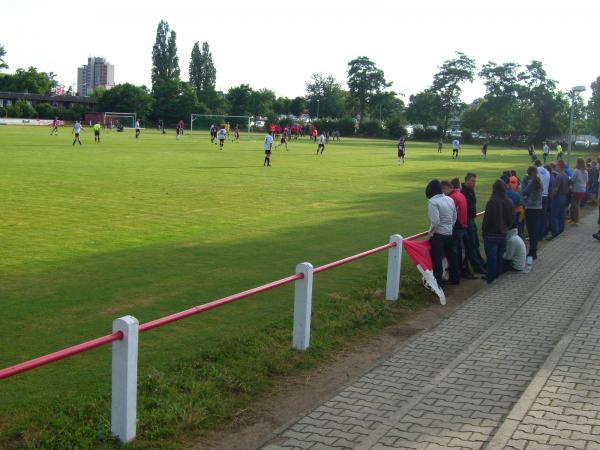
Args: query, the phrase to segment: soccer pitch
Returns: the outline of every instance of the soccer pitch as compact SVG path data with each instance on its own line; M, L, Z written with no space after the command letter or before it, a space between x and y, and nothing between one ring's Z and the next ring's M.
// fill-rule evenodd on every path
M483 210L493 182L503 170L515 168L522 175L528 164L527 151L490 148L486 162L481 160L478 146L463 146L458 160L451 160L451 147L448 143L438 155L437 144L408 142L406 164L398 166L394 141L343 138L328 145L322 155L316 156L316 144L305 138L273 151L270 167L263 167L262 135L243 136L239 144L226 141L224 150L210 143L207 133L175 139L174 131L164 135L145 129L137 140L133 131L103 133L101 144L94 144L90 127L81 134L82 146L73 146L69 128L60 129L59 136L49 136L49 128L0 126L0 155L3 169L0 181L0 276L0 343L0 368L110 333L112 319L129 314L144 322L293 274L296 263L307 261L316 266L386 243L391 234L409 235L427 229L425 185L432 178L449 179L473 171L478 174L478 208ZM288 286L143 334L140 338L140 374L177 365L201 351L245 333L258 333L283 322L291 333L293 286ZM56 399L89 398L110 393L110 345L1 381L0 425L27 416L29 408L46 406L50 411ZM313 317L319 316L319 305L327 303L332 293L347 294L384 279L387 256L382 253L315 277Z

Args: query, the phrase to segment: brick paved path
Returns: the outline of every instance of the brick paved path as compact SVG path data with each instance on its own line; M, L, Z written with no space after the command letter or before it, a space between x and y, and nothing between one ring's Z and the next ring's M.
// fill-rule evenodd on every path
M600 244L592 240L591 235L595 230L593 215L588 215L580 224L546 245L529 274L508 274L478 292L463 306L434 328L420 334L394 354L299 420L276 433L264 449L375 448L445 449L450 448L558 448L600 448L600 317Z

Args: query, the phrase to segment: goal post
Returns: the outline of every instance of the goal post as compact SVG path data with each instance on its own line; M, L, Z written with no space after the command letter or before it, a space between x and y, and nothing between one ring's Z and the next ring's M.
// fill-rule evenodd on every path
M208 133L212 124L220 127L229 124L230 133L232 134L237 125L240 131L246 131L248 137L251 131L252 118L249 116L225 115L191 114L190 121L190 136L202 133Z
M135 128L135 124L137 119L137 113L107 112L104 112L104 121L103 119L104 128L110 129L118 127L118 125L122 125L125 128Z

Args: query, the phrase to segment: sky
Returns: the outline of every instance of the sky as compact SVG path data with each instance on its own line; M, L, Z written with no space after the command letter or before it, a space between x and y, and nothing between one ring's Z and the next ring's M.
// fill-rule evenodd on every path
M47 0L0 0L0 42L7 52L4 59L10 66L6 73L31 66L43 71L56 73L58 82L68 87L76 82L77 68L86 63L89 56L104 56L115 66L115 82L150 86L151 57L158 21L165 20L176 33L182 79L187 80L191 49L196 41L209 43L217 71L217 89L224 91L245 82L255 89L269 88L279 96L304 96L306 83L314 73L331 74L346 87L347 63L358 56L368 56L383 72L393 91L404 94L404 100L428 87L440 65L460 50L475 60L479 69L487 62L514 62L524 65L533 60L542 60L550 78L558 81L558 87L565 91L576 85L586 85L585 99L591 94L590 84L600 75L596 21L600 14L600 0L578 0L305 0L296 2L237 0L210 2L179 0L174 3L152 0L142 2L105 0L97 3L74 1L51 2ZM483 83L477 81L463 86L463 101L469 102L485 93Z

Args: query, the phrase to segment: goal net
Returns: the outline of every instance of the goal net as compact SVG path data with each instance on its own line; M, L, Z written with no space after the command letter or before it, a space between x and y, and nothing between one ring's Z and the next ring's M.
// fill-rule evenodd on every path
M190 135L204 135L208 136L212 125L216 125L219 129L222 126L229 130L230 134L232 138L236 126L239 130L241 135L245 134L247 138L251 131L251 117L247 116L222 115L191 114L190 123Z
M136 119L137 117L136 113L128 113L108 112L104 112L104 129L115 129L121 126L124 128L135 128Z

